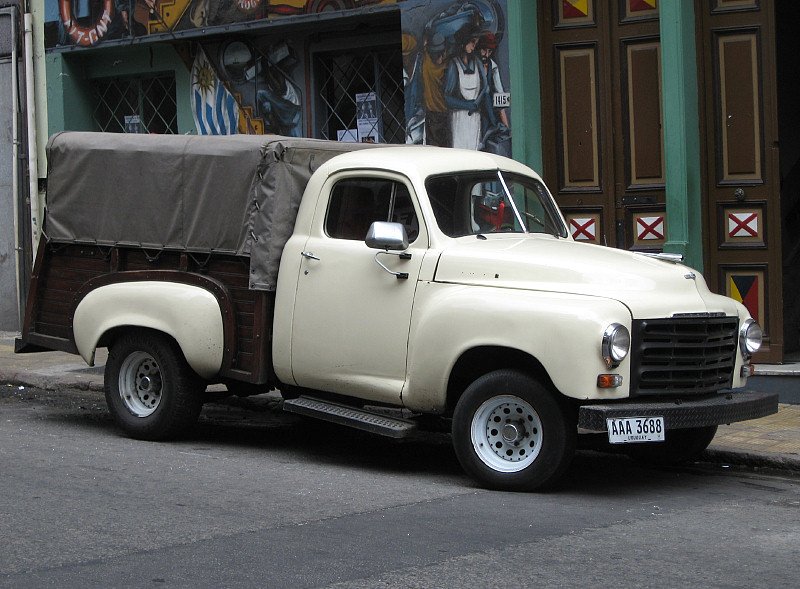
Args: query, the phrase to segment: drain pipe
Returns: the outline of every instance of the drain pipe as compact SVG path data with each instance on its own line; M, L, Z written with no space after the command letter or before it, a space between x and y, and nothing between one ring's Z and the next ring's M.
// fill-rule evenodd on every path
M35 258L40 234L41 215L39 205L38 182L38 151L37 146L34 77L32 15L25 12L23 25L24 35L26 94L27 134L28 142L28 161L29 191L31 222L32 258Z
M12 104L12 188L13 214L14 241L15 259L17 301L19 327L21 331L23 319L22 309L23 305L21 277L22 249L19 220L20 211L19 200L19 143L18 112L19 108L18 91L18 75L19 71L17 49L17 23L16 14L11 29L12 35L11 67L12 71L11 82Z

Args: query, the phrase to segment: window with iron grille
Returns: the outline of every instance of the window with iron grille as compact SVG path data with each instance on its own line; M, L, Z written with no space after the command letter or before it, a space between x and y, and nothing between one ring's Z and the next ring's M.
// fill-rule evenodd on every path
M338 140L341 134L350 131L361 132L354 137L349 138L354 141L369 136L381 143L405 143L405 130L404 99L401 50L399 46L392 46L317 54L314 60L317 95L316 99L315 134L318 138Z
M92 81L92 91L94 99L93 119L97 130L107 132L178 134L177 115L176 86L174 73L142 77L108 78L96 79Z

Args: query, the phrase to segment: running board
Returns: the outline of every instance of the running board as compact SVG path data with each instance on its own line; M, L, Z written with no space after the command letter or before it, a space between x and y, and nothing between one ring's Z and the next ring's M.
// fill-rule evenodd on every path
M389 437L396 438L403 438L416 429L416 423L409 420L391 417L342 404L302 396L294 399L288 399L283 402L284 411L303 415Z

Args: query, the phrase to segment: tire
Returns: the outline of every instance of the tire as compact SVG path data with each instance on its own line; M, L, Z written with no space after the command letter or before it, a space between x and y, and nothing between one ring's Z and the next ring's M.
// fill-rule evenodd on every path
M548 389L535 379L519 371L504 369L481 376L467 388L458 402L453 416L452 433L454 448L459 461L466 472L485 487L503 490L533 490L553 485L568 467L574 454L577 434L574 416L556 397L557 393Z
M177 344L170 338L158 332L138 329L128 332L115 341L110 350L105 370L105 398L112 416L117 425L133 438L148 440L161 440L176 437L184 432L197 421L202 405L202 393L205 387L201 378L190 368Z
M703 427L666 430L665 435L665 440L661 442L636 444L624 449L625 453L636 461L646 464L665 465L672 465L690 461L697 458L709 446L717 431L717 425Z

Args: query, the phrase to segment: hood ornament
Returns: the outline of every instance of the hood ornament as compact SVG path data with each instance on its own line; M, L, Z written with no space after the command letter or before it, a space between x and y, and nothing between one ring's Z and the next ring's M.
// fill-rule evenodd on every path
M685 273L684 278L691 280L695 280L696 278L696 274L692 272L690 272L686 274Z

